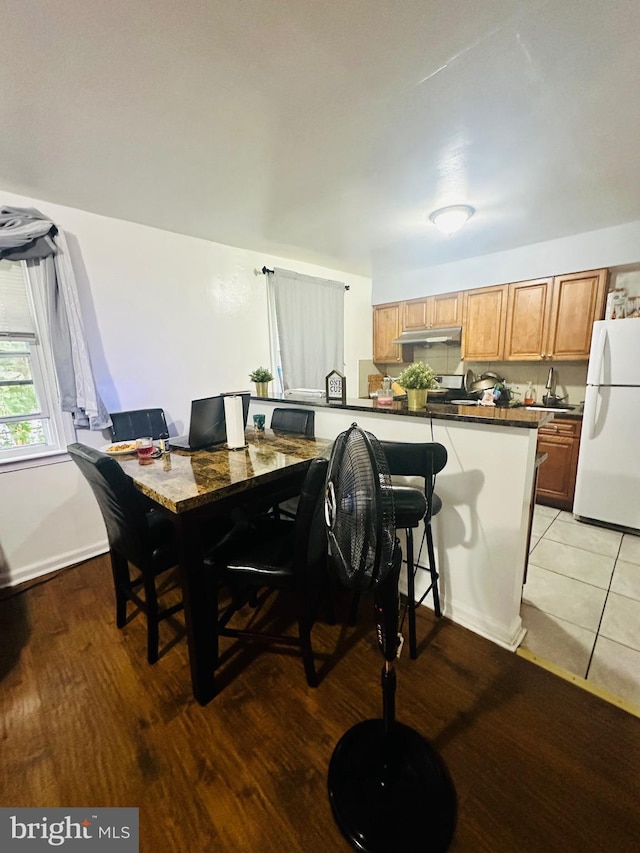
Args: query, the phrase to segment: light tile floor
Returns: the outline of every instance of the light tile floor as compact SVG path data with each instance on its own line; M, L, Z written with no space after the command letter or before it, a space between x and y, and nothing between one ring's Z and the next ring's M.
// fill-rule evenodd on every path
M576 521L570 513L536 504L533 523L527 582L523 589L522 618L527 632L521 647L525 652L550 663L559 669L585 679L589 685L640 710L640 537Z

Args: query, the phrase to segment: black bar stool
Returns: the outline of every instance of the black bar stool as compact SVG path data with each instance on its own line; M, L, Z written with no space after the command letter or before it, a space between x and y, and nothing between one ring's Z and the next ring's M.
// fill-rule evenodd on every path
M395 523L396 529L405 529L406 539L407 587L410 658L415 659L417 655L416 620L415 614L416 608L420 606L430 591L433 595L434 612L437 617L442 616L438 585L438 573L436 567L431 520L442 508L442 501L434 491L436 475L445 467L448 457L446 448L437 442L423 443L393 442L381 441L381 445L386 457L391 475L424 478L425 485L426 511L423 517L416 517L415 508L408 506L405 511L402 501L396 501L396 514ZM414 562L413 529L419 526L420 521L424 521L430 584L418 601L415 600L415 575L417 566Z

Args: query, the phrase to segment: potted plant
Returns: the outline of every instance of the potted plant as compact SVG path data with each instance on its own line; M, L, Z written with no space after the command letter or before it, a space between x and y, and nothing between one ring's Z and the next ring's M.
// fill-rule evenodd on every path
M416 361L406 367L401 373L396 382L407 392L408 404L408 408L412 410L418 410L424 408L426 403L428 389L438 388L433 369L427 364L420 361Z
M254 382L256 386L256 396L263 397L268 397L268 383L273 380L273 376L269 369L261 367L259 367L250 374L250 380Z

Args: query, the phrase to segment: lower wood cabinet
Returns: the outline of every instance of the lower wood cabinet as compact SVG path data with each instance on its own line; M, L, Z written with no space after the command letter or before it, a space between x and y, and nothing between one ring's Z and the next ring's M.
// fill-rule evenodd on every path
M537 479L536 502L560 509L571 511L573 506L581 427L581 421L555 418L552 422L540 428L538 432L537 452L547 454L547 458L540 466Z

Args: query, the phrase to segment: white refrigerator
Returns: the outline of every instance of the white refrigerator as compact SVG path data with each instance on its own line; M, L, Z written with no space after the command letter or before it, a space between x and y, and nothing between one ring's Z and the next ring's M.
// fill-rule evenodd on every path
M640 317L627 319L594 322L591 345L573 512L583 518L640 530Z

